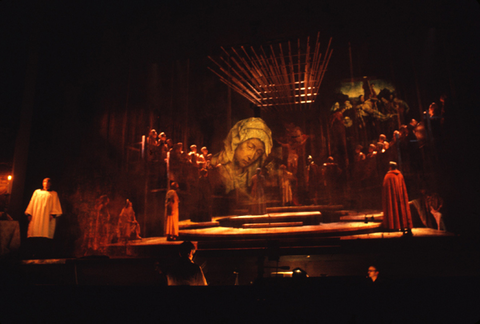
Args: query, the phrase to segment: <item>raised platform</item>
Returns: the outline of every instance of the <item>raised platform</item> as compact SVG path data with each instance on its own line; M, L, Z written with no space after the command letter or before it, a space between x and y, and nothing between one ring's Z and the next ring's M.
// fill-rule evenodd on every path
M188 220L179 221L179 241L167 241L165 237L150 237L124 243L111 244L108 248L108 255L113 256L146 257L166 255L175 255L177 251L176 246L186 239L195 243L199 250L214 248L255 249L265 246L266 242L276 241L283 246L333 246L340 241L401 238L402 232L387 232L382 230L381 225L383 218L383 213L377 210L346 210L341 206L293 206L285 207L267 208L267 215L238 215L215 217L212 221L199 223ZM413 230L414 237L451 236L448 232L425 228L417 228Z
M301 223L301 225L318 225L322 219L320 211L314 211L298 212L290 211L292 212L274 213L270 213L263 215L254 215L234 216L221 218L217 220L221 227L231 227L238 228L243 227L247 224L258 224L260 223L267 224L266 227L271 227L276 225L274 224L285 223Z
M358 211L350 210L344 210L342 205L314 205L306 206L269 207L265 215L237 215L218 217L207 223L195 223L188 220L179 222L180 238L197 241L201 240L228 239L258 239L282 237L331 236L351 235L377 231L383 218L383 214L379 211L369 210Z
M180 238L186 240L193 240L232 239L259 239L272 238L295 237L322 236L333 236L364 233L379 230L381 224L377 222L371 222L367 223L359 222L339 222L335 223L328 223L316 225L308 225L288 227L281 226L275 227L271 225L264 227L251 228L217 227L198 229L189 229L180 231Z

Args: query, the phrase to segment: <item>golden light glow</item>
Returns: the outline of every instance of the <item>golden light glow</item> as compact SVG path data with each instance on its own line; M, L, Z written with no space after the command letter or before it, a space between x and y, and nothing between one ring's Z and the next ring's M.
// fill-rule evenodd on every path
M12 176L10 175L9 174L7 178L9 182L10 181L12 180Z

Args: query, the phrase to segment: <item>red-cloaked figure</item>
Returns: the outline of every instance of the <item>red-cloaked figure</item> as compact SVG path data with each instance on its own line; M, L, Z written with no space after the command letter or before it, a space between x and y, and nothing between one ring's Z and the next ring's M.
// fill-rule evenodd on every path
M383 211L383 226L385 229L398 230L402 230L405 235L412 235L411 230L413 226L412 223L412 219L408 199L408 195L403 175L397 168L397 164L394 162L390 162L388 171L384 178L382 195Z

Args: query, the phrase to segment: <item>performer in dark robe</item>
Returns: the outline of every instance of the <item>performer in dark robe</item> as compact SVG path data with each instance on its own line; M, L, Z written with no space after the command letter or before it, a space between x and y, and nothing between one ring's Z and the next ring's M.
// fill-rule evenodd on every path
M100 252L104 252L106 248L106 245L110 243L109 239L111 238L111 216L109 210L109 205L110 201L107 195L102 195L96 200L95 205L96 218L95 219L95 227L93 244L92 249Z
M251 202L250 213L253 215L262 215L266 214L266 202L264 190L265 184L265 177L261 173L261 169L257 167L257 172L252 178Z
M318 182L319 166L315 164L311 155L309 155L307 159L308 164L306 167L306 180L308 191L308 196L311 204L317 204L317 196Z
M385 229L396 230L402 230L405 235L412 235L411 229L413 228L412 219L408 199L407 190L403 176L397 168L397 164L394 162L390 162L389 170L385 176L383 184L382 200L383 204L383 226Z
M211 207L212 203L212 188L208 177L208 173L207 169L202 169L200 172L200 177L198 181L197 197L198 197L197 203L196 220L198 222L210 222L212 219L212 211Z

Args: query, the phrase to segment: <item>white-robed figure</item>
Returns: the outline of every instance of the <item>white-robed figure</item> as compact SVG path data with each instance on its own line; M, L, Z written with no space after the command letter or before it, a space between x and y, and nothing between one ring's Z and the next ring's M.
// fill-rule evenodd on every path
M50 190L51 185L51 181L48 177L43 180L43 189L36 189L25 212L29 217L30 222L29 223L27 235L28 238L44 238L53 239L56 225L56 217L62 215L62 210L57 192Z

